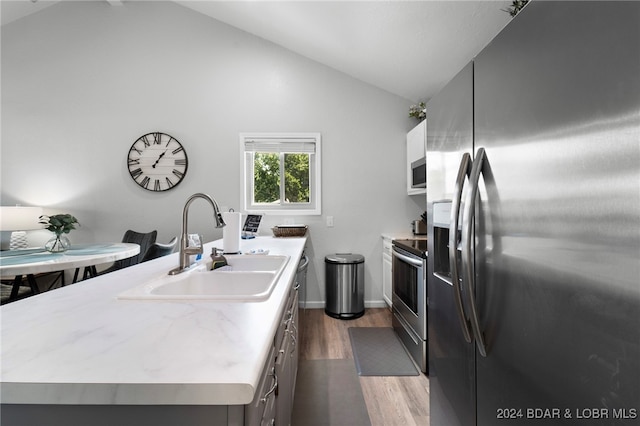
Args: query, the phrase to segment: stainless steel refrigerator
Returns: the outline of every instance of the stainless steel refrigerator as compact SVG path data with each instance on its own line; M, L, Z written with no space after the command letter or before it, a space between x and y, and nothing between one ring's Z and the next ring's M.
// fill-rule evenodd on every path
M506 26L496 38L437 95L427 103L428 320L431 426L482 425L640 425L640 2L602 1L532 1Z

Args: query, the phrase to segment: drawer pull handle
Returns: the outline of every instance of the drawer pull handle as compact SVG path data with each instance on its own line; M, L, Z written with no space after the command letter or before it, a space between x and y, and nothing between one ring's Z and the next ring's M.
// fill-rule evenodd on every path
M264 396L261 400L262 403L266 403L270 395L274 393L277 390L278 386L278 380L277 375L275 371L275 367L273 367L270 376L274 377L274 383L271 388Z

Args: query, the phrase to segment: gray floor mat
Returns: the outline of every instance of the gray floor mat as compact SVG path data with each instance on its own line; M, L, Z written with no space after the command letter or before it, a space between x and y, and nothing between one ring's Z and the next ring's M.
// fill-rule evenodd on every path
M370 421L359 380L352 360L348 359L300 360L296 387L291 426L370 426Z
M349 333L357 370L360 376L416 376L420 374L395 332L393 328L381 327L349 327Z

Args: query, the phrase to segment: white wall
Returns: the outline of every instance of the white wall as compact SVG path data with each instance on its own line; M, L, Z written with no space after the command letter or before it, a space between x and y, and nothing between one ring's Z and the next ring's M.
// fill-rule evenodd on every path
M323 216L289 218L310 225L308 253L313 257L307 280L309 301L324 301L324 255L345 250L365 255L367 305L381 301L381 232L408 231L410 222L425 209L423 199L405 195L405 134L415 123L406 116L412 102L376 88L261 39L170 2L127 2L115 7L105 2L63 2L2 27L1 52L2 101L1 204L43 205L50 212L69 212L78 218L82 227L69 235L73 243L119 241L126 229L145 231L158 229L161 242L179 234L183 203L193 192L209 192L221 206L240 208L238 136L239 132L321 132L323 140ZM186 147L190 162L186 180L174 189L163 194L144 191L131 180L126 167L126 154L137 137L154 130L172 134ZM221 230L213 230L207 203L193 203L189 231L203 233L206 241L222 237ZM261 233L271 235L270 228L286 218L274 216L265 218ZM335 228L326 228L326 215L334 216Z

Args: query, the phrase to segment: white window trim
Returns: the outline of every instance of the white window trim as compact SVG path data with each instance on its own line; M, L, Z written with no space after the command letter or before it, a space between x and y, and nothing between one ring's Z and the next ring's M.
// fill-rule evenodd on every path
M241 200L241 208L242 212L250 214L287 215L321 215L321 133L239 133ZM291 208L281 205L275 206L271 208L264 206L251 206L252 196L250 192L253 186L247 184L248 173L253 171L249 169L250 161L247 159L245 147L246 143L252 141L267 142L271 140L278 142L303 144L311 142L315 144L314 160L311 166L310 174L311 198L310 207L303 209L296 205L292 205Z

